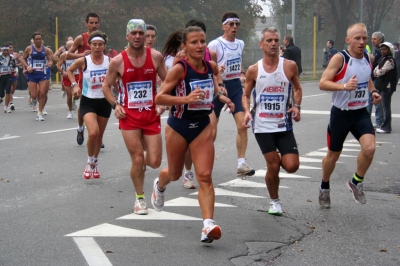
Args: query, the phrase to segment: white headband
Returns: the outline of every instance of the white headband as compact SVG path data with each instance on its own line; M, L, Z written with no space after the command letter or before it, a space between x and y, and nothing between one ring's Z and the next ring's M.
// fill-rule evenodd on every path
M90 42L92 42L96 40L99 40L103 42L104 44L105 42L105 41L102 37L98 36L94 37L93 37Z
M9 47L7 46L5 46L0 48L3 50L9 50Z
M221 24L224 25L228 23L228 22L235 21L240 22L239 18L228 18Z

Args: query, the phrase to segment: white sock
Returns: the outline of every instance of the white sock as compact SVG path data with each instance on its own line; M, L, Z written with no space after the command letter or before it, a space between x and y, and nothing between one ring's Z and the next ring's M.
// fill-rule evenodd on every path
M94 156L88 156L88 161L87 162L91 164L94 162Z
M84 130L84 126L78 126L77 130L80 132L83 132Z
M206 227L215 225L215 221L212 219L204 219L203 222L203 226Z
M238 169L244 162L245 164L245 158L238 158Z

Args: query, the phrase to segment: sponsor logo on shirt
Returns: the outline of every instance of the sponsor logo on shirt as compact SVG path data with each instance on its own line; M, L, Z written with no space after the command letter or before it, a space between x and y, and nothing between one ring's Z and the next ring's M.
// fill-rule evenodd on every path
M133 68L129 68L128 67L127 72L134 72L134 69Z
M144 74L152 74L153 73L153 69L145 69L144 72Z

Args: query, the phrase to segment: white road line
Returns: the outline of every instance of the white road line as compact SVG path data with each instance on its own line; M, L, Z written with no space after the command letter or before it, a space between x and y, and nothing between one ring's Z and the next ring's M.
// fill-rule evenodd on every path
M107 257L99 246L96 242L92 237L75 237L73 238L78 247L81 251L87 262L89 266L112 266L111 262L109 261Z
M4 136L0 138L0 140L5 140L18 138L21 136L11 136L8 134L4 135Z
M51 131L41 132L35 133L38 134L46 134L55 133L67 131L75 130L78 128L74 127L76 128L63 129Z
M322 94L318 94L306 96L302 96L303 100L305 98L317 97L320 96L331 95L328 93L324 93Z
M148 215L138 215L134 213L130 214L117 218L118 221L120 219L125 220L176 220L182 220L186 221L193 220L202 220L202 218L193 217L165 211L159 212L156 211L152 209L148 208Z

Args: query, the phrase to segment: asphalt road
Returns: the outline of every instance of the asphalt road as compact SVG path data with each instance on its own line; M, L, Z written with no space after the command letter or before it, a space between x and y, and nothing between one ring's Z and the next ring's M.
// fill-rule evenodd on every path
M235 125L230 114L223 113L219 122L213 178L216 194L215 220L221 226L223 234L221 240L208 244L199 243L202 223L195 190L184 189L180 180L167 187L165 212L155 213L151 208L148 216L133 215L134 191L129 175L130 160L115 118L110 119L104 138L105 147L99 155L100 180L83 180L82 175L87 158L85 145L79 146L76 142L76 117L68 121L65 101L56 85L49 94L46 121L38 122L27 103L27 91L17 91L15 102L17 109L11 114L0 113L0 266L21 265L180 265L400 265L400 169L398 148L400 144L400 97L398 92L393 94L393 130L391 134L377 135L377 147L374 160L364 182L367 205L357 205L344 185L355 171L356 156L360 148L357 142L349 134L343 153L331 179L332 209L320 210L317 197L321 174L321 160L326 151L326 128L329 118L330 94L319 90L316 82L303 83L302 121L295 124L295 133L301 157L301 167L295 174L289 175L282 170L280 195L285 213L281 218L267 214L269 200L264 181L265 163L254 137L250 131L246 160L256 171L256 176L243 180L236 177ZM145 194L150 196L153 181L160 169L150 169L146 172ZM166 166L165 151L161 166Z

